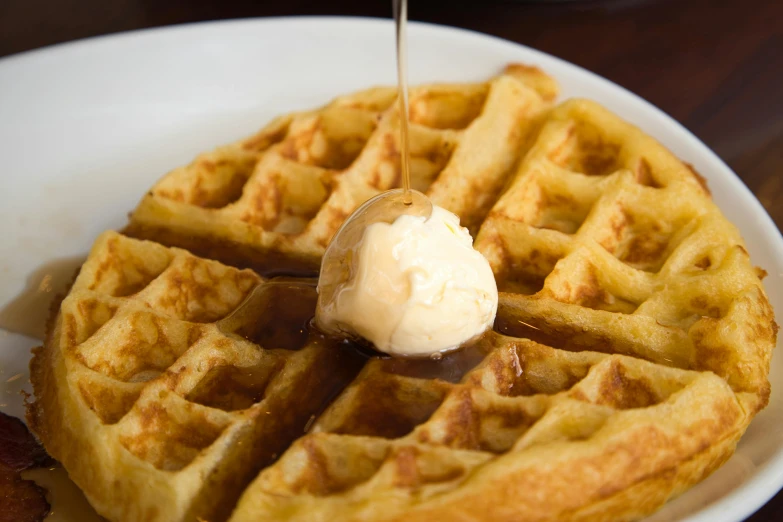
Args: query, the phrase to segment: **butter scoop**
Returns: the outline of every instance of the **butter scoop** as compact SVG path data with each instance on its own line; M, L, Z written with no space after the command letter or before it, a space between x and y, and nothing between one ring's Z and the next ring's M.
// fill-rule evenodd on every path
M497 311L498 295L495 279L488 262L473 246L473 241L467 229L460 226L457 215L433 204L430 216L400 215L392 223L378 222L367 225L361 238L347 256L350 273L346 279L326 294L320 291L315 324L325 332L364 338L382 352L400 356L430 356L456 349L465 342L479 335L492 326Z

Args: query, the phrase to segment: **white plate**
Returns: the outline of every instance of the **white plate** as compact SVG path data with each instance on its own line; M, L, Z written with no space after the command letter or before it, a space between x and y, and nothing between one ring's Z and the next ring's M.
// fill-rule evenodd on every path
M200 24L137 32L76 42L0 60L0 155L4 169L0 177L0 326L16 331L40 330L41 311L53 294L63 287L99 232L121 226L145 190L163 173L192 159L196 153L248 135L276 114L319 105L336 95L375 84L395 83L393 32L391 21L337 18L283 18ZM506 62L520 61L539 65L561 82L564 98L577 95L595 99L659 139L708 179L716 201L742 232L754 261L771 273L765 283L775 310L783 310L783 238L762 207L737 177L713 152L672 119L635 95L587 71L537 51L502 40L462 30L415 23L410 26L410 81L481 81L498 72ZM711 477L663 509L649 520L739 521L766 502L783 484L783 361L779 354L773 359L771 403L753 422L731 460ZM16 416L23 412L18 390L27 385L28 350L38 340L0 329L0 409Z

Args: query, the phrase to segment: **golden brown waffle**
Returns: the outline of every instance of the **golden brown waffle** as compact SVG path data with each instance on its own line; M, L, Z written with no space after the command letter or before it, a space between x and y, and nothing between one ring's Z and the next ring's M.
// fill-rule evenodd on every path
M312 287L304 283L268 283L256 275L153 243L109 233L99 239L31 367L37 400L31 408L30 423L103 515L115 521L248 521L539 520L618 521L639 519L708 475L733 453L735 444L769 396L768 370L777 328L757 270L751 264L739 234L714 205L698 175L650 137L592 102L575 99L550 109L556 86L540 71L515 64L487 84L427 86L413 92L415 184L441 205L458 213L476 235L476 247L489 259L501 291L496 328L472 345L439 361L366 358L303 327L316 306ZM292 271L316 266L326 243L347 214L367 197L398 183L394 92L376 89L338 99L322 109L280 118L256 136L210 153L164 177L136 209L127 232L258 270Z
M254 136L198 157L192 164L168 173L145 197L132 215L126 234L154 240L237 266L251 267L263 272L284 266L289 270L317 270L325 247L344 219L365 200L400 183L398 114L394 88L376 88L338 98L321 109L278 118ZM475 230L497 196L538 120L558 92L554 81L536 68L513 65L488 83L427 85L410 90L410 137L412 186L427 193L434 202L460 215L464 224Z
M765 406L769 395L768 370L777 327L759 277L762 271L753 267L739 233L712 202L701 179L660 144L596 104L585 100L571 100L554 109L509 187L485 220L475 246L488 258L504 296L498 322L502 332L524 334L553 346L564 337L571 337L579 348L620 353L679 368L711 371L726 379L752 414Z
M316 334L303 330L317 299L314 284L267 283L250 270L241 271L150 242L137 241L107 231L97 241L62 307L43 349L35 357L31 372L37 399L27 418L51 455L61 462L99 513L114 521L226 519L244 486L260 468L271 462L304 428L307 423L359 368L343 352ZM250 292L260 285L241 309L232 315Z
M394 361L373 361L315 424L312 433L298 440L275 465L265 470L244 494L231 520L237 522L256 520L330 521L335 520L628 520L649 513L674 494L703 477L730 456L748 418L725 381L712 374L673 369L626 356L558 350L527 340L510 338L491 333L474 349L487 356L457 384L431 378L444 371L438 367L432 374ZM446 361L458 367L471 361Z

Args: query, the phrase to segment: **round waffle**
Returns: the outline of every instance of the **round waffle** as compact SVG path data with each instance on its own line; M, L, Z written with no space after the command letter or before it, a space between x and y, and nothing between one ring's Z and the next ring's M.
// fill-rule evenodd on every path
M279 118L255 136L204 155L165 176L143 199L123 236L109 231L99 238L31 364L36 400L30 407L29 423L102 515L114 521L397 520L634 520L650 513L725 463L753 416L767 404L769 362L778 329L761 282L762 271L752 266L739 234L714 205L700 177L653 139L589 100L570 100L553 108L555 82L536 68L513 65L485 84L419 86L411 95L413 183L436 203L460 215L493 268L501 292L496 327L474 343L438 361L384 359L308 328L316 300L313 281L264 278L266 272L313 269L338 225L361 201L400 182L394 90L382 88L342 97L321 109Z

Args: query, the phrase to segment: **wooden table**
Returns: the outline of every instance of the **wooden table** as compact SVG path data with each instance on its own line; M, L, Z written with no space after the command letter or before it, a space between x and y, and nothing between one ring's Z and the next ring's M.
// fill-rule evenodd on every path
M411 0L410 18L472 29L531 46L581 65L637 93L670 114L697 135L733 168L760 200L780 228L783 223L783 59L783 0L617 0L567 3L561 2L532 3L452 0ZM275 3L253 0L220 1L216 0L81 0L59 1L35 0L0 0L0 56L69 40L113 32L185 22L255 16L311 14L356 15L390 17L390 0L288 0ZM783 520L783 492L747 520L754 522L770 522Z

